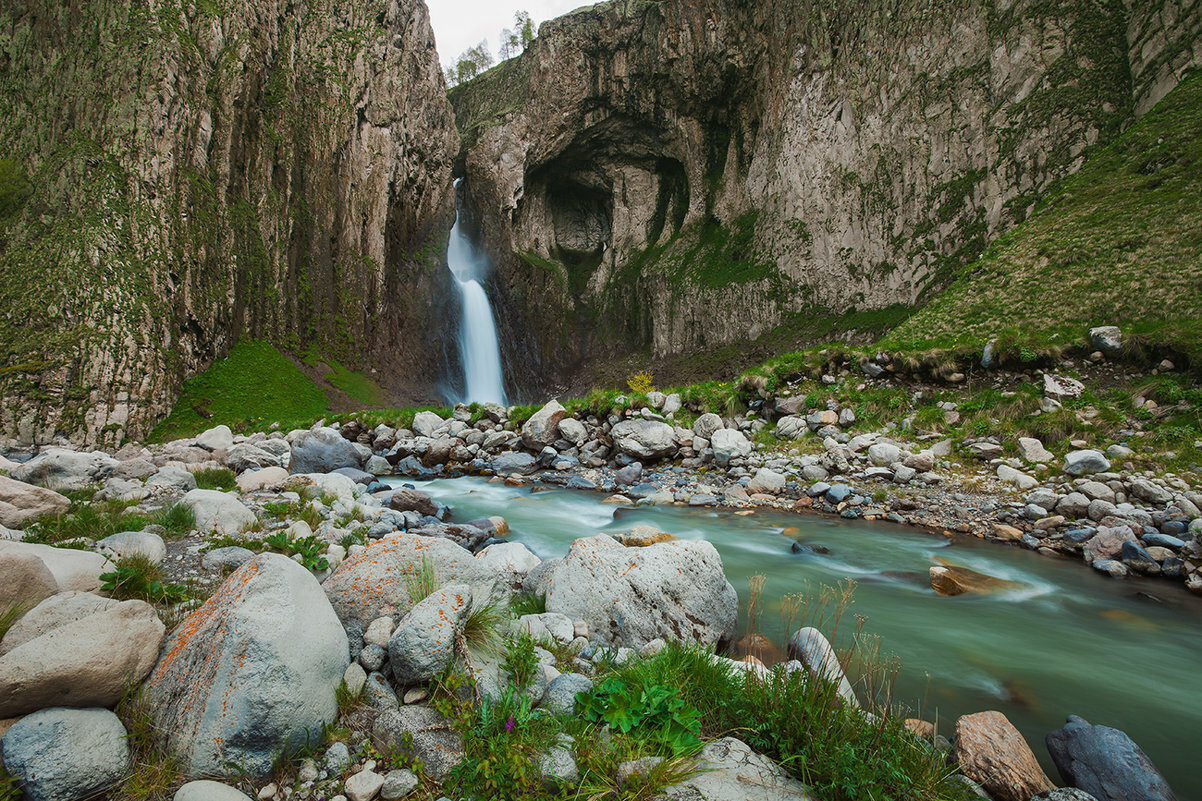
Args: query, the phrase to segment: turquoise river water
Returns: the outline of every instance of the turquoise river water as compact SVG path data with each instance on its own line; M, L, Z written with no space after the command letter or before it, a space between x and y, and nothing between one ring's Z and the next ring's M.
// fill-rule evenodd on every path
M840 626L836 647L843 647L858 615L866 618L863 632L880 637L883 651L897 656L902 664L893 696L949 734L957 716L987 709L1001 710L1023 733L1054 782L1061 783L1043 744L1046 733L1061 726L1068 713L1125 731L1150 755L1181 799L1202 799L1202 640L1202 600L1167 582L1140 580L1114 581L1071 561L1046 558L1026 550L967 539L953 541L901 526L773 511L741 516L732 511L666 506L629 509L600 503L601 494L560 489L510 488L473 477L425 482L419 487L451 508L456 522L501 514L512 528L508 539L524 543L543 559L565 555L573 539L602 532L620 533L641 522L684 539L704 539L716 546L745 611L751 575L766 575L760 630L780 645L786 640L780 598L854 579L854 601ZM940 597L930 587L926 574L938 558L1018 584L995 595ZM794 538L830 549L825 555L791 553L794 539L781 533L787 527L799 528Z

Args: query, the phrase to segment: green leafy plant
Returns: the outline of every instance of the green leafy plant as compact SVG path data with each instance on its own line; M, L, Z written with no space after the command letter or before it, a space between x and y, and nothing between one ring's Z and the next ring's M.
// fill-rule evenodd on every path
M522 592L512 596L510 602L510 610L514 617L520 617L531 614L542 614L546 612L546 600L545 595Z
M167 747L165 735L155 724L149 704L141 693L139 685L131 685L126 691L115 710L126 729L132 768L114 792L115 801L149 801L170 796L183 780L183 764L176 754Z
M314 535L290 539L286 531L281 531L266 537L263 541L265 548L290 556L297 555L301 556L301 564L310 571L322 571L330 569L328 561L323 555L326 549L326 544Z
M528 632L521 632L509 641L504 658L501 663L501 668L510 674L513 684L519 688L527 687L533 680L535 671L538 665L538 660L533 639Z
M162 583L163 575L161 567L141 553L123 557L117 561L115 570L100 575L101 589L113 597L121 600L140 599L151 603L174 604L187 600L189 596L187 588L182 585L171 583Z
M550 747L559 728L556 719L533 708L533 701L527 694L516 691L511 685L495 702L485 698L475 710L469 706L459 724L464 740L465 759L447 776L446 784L453 797L526 799L547 797L534 756Z
M612 729L656 742L673 754L679 755L693 752L701 746L699 711L685 702L674 690L662 685L650 683L649 678L638 684L630 684L618 677L610 677L598 684L591 693L580 693L577 697L577 712L586 720L608 724Z

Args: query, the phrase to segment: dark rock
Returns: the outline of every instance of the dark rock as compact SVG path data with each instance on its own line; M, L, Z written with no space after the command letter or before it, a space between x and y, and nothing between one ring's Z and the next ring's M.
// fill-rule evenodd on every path
M836 484L831 486L826 490L825 495L827 501L833 504L838 504L848 499L853 493L852 488L844 484Z
M435 472L421 463L415 456L410 455L403 458L395 465L398 473L406 476L418 478L429 478L436 474Z
M642 463L635 461L617 470L615 477L615 481L620 485L630 485L637 484L641 478L643 470Z
M1066 784L1087 791L1099 801L1176 801L1176 797L1165 779L1145 753L1124 732L1107 726L1093 725L1078 716L1069 715L1066 726L1047 734L1046 744L1053 761Z
M1128 541L1122 544L1121 551L1121 559L1129 568L1138 573L1150 575L1160 574L1161 566L1146 550L1136 543Z
M357 484L368 486L377 481L375 476L360 469L348 467L344 467L331 471L331 472L343 475L349 478Z
M305 431L298 435L292 444L292 454L289 471L294 474L331 472L343 467L361 468L364 460L357 449L334 429L323 428L316 431Z
M414 511L422 515L437 517L439 511L438 504L426 493L416 490L402 488L394 491L389 501L389 507L397 511Z

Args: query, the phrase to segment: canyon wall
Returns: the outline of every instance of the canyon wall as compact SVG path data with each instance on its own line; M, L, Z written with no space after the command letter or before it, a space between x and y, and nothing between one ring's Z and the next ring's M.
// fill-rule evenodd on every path
M538 381L523 365L538 364L540 374L565 382L589 366L634 352L653 358L715 349L846 313L904 309L926 302L999 236L1020 223L1054 182L1079 168L1092 149L1103 146L1202 60L1200 3L1123 4L1122 0L962 0L941 4L894 0L801 0L766 5L727 0L613 0L546 23L526 53L451 91L462 142L459 162L487 247L498 266L493 283L512 350L508 357L518 380Z
M313 348L356 366L375 365L382 385L401 380L419 395L445 375L441 330L446 277L440 266L453 213L451 166L458 143L423 0L329 0L234 3L223 0L13 0L0 8L0 272L0 427L5 435L40 442L62 433L89 444L111 444L142 436L172 406L182 381L224 355L239 338L263 338L298 352Z

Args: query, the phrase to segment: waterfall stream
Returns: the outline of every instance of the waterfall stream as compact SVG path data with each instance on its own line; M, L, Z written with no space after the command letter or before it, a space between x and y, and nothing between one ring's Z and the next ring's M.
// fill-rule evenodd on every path
M487 258L470 239L462 224L463 214L460 208L450 235L447 254L448 266L454 278L461 302L461 317L458 340L464 378L463 402L498 403L503 405L507 403L504 386L497 329L490 302L482 283L491 267ZM456 184L456 198L460 196L459 189L460 179Z

